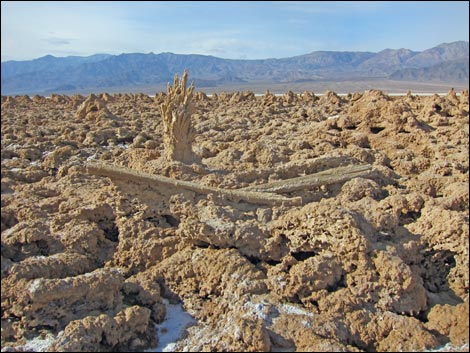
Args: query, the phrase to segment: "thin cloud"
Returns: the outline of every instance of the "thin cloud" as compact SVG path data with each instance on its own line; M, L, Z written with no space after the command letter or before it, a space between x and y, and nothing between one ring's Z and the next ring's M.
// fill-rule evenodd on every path
M44 41L54 46L62 46L72 44L73 39L62 38L54 37L50 37L52 38L48 38L44 39Z
M244 41L237 38L225 37L222 36L217 38L209 38L201 39L192 43L188 48L193 53L200 53L210 55L226 57L234 57L244 53L248 52L252 49L248 43Z
M380 9L384 7L384 2L374 1L301 1L282 1L273 3L278 4L279 8L285 11L298 12L304 14L316 14L331 15L355 12L366 13L378 11Z
M287 19L287 22L291 24L298 25L304 25L310 23L308 22L310 21L305 18L293 17L291 17Z

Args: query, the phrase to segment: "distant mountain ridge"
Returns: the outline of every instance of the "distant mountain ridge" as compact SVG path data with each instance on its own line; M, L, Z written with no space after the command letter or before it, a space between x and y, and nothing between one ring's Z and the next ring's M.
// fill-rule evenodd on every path
M457 82L468 81L469 75L469 62L468 58L463 60L455 60L445 61L428 67L418 68L408 68L396 71L389 76L390 79L412 81L434 81L441 82L446 81Z
M469 80L469 43L461 41L450 43L445 43L418 53L407 49L386 49L377 53L369 52L350 52L318 51L303 55L288 58L276 59L245 60L223 59L218 57L192 54L184 55L170 53L150 54L137 53L116 55L98 54L86 57L73 56L61 58L48 55L31 61L9 61L1 63L1 90L3 95L69 91L82 89L104 89L114 87L151 86L171 81L175 73L180 73L186 68L198 87L213 87L229 83L258 82L286 83L303 81L381 78L385 79L452 82Z

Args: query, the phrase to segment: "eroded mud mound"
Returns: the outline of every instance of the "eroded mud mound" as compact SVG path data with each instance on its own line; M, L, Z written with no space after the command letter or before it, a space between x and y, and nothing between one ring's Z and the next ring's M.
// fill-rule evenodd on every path
M199 91L194 96L194 164L171 163L164 158L162 118L159 107L166 97L123 94L93 96L1 97L1 249L2 351L27 350L34 341L48 342L41 349L53 351L137 351L154 347L159 343L155 327L167 318L167 303L181 303L197 322L172 348L187 351L417 351L441 347L468 347L469 233L469 123L468 90L457 96L452 90L447 96L414 96L392 97L375 90L343 96L330 92L318 97L312 93L256 96L249 92L225 93L209 97ZM84 165L94 160L218 188L237 189L312 174L343 166L371 164L373 173L343 182L292 191L286 196L303 198L301 206L263 206L170 187L164 188L131 180L113 180L88 174Z

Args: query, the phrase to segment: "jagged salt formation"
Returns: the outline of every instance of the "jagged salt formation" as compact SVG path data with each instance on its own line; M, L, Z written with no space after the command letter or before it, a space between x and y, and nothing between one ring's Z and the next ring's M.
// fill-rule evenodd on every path
M167 92L164 101L160 106L164 129L164 136L165 156L168 160L177 161L189 164L195 160L195 156L192 150L192 144L194 137L194 132L191 123L191 116L194 112L194 107L191 101L194 89L194 83L188 88L186 87L188 74L186 69L180 81L177 74L175 75L173 86L168 83Z

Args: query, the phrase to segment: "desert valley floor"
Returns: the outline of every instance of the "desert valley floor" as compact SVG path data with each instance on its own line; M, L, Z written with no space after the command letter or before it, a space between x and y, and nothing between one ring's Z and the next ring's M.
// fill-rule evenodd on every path
M186 164L164 160L162 119L159 106L165 95L121 94L89 96L1 97L1 253L2 351L23 351L33 340L45 342L40 349L54 351L136 351L154 348L165 331L155 326L166 322L169 305L179 303L194 319L186 334L167 349L182 351L425 351L445 346L469 351L469 90L440 96L389 96L376 89L340 97L331 91L319 97L312 93L256 96L251 92L221 93L209 97L199 91L193 97L196 110L193 116L195 163ZM123 167L142 172L226 190L242 189L253 190L258 186L350 166L370 166L365 174L335 183L303 187L281 194L297 203L280 202L260 204L161 184L130 177L110 178L92 173L91 164Z

